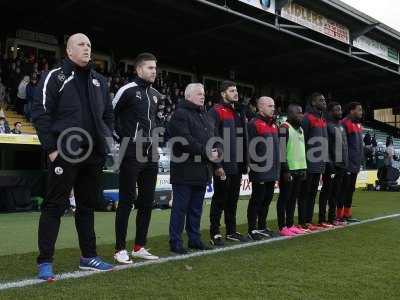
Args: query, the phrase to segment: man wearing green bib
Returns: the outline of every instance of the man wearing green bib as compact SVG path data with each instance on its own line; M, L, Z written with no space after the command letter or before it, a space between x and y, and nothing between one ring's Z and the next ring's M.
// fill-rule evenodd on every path
M301 124L303 118L303 114L301 106L294 104L290 104L288 108L288 121L282 124L279 131L281 151L281 172L279 184L280 192L277 204L277 212L279 231L280 236L292 236L306 233L301 227L294 226L294 214L296 205L296 201L299 197L302 185L305 179L307 166L304 136Z

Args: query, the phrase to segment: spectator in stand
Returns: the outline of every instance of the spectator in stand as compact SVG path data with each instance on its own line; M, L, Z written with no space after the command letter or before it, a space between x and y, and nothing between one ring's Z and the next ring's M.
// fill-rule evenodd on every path
M22 130L21 132L22 126L21 122L16 122L14 123L14 127L11 131L12 134L22 134Z
M364 140L364 145L367 146L371 146L372 144L372 138L369 132L367 132L364 137L363 142Z
M31 122L31 115L32 105L33 99L37 89L37 76L34 72L29 83L26 88L26 103L24 111L25 113L26 119Z
M0 134L8 134L10 133L10 129L7 120L6 122L6 118L4 116L0 116Z
M6 88L4 84L2 83L2 79L0 76L0 110L2 109L7 110L6 91Z
M17 100L16 105L17 113L21 115L25 114L24 113L24 107L26 103L26 92L27 86L30 81L30 77L25 75L18 86Z

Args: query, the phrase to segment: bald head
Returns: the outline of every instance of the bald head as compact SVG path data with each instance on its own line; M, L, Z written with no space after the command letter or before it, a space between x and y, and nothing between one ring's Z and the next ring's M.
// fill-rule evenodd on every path
M274 115L275 111L275 105L274 101L271 97L263 96L257 100L257 108L260 114L264 116L265 117L271 117Z
M67 42L67 54L70 60L74 62L77 66L83 67L87 66L90 60L91 56L91 43L88 37L81 33L77 33L70 36Z

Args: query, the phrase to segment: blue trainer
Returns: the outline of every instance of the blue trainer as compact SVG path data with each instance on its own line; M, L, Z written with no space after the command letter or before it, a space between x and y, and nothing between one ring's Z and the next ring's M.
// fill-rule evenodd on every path
M110 264L103 261L100 257L86 258L81 257L80 259L80 263L79 268L83 270L103 271L109 271L113 269L113 265Z
M38 265L38 278L44 280L49 281L54 280L55 276L53 272L53 267L52 263L43 263Z

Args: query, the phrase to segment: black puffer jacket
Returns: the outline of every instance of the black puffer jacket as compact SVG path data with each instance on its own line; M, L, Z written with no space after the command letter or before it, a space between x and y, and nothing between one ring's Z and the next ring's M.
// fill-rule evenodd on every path
M344 127L340 121L335 120L328 117L327 119L328 121L327 126L329 145L329 157L330 161L327 166L330 172L334 172L334 168L347 169L349 161L348 152L347 135Z
M356 175L360 170L363 159L364 152L363 149L363 135L362 137L363 128L360 122L351 119L351 118L347 117L342 120L342 124L344 127L347 135L348 149L349 162L347 170Z
M206 145L209 139L213 137L214 129L202 107L197 106L191 102L184 100L178 107L171 119L168 125L168 130L170 138L183 138L187 141L186 145L177 142L172 144L172 153L174 157L179 159L184 155L188 156L188 159L182 162L177 162L171 159L171 184L182 184L199 186L203 186L210 182L211 178L212 172L206 151Z

